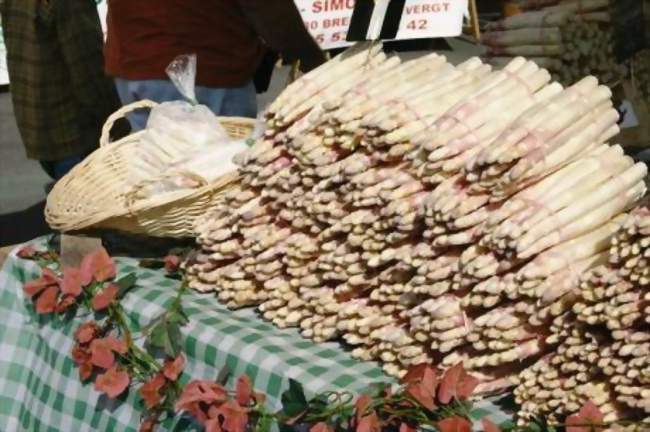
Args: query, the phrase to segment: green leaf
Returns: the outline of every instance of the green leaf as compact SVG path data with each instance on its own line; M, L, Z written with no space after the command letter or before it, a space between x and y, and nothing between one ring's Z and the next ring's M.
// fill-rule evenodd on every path
M385 396L385 389L390 388L390 384L386 383L371 383L366 389L361 392L361 394L366 394L373 398L379 398Z
M181 350L182 335L180 329L177 323L166 321L166 327L167 335L166 342L164 348L165 353L170 357L177 357Z
M147 343L151 346L155 348L164 349L167 343L168 336L166 328L162 322L156 322L147 332Z
M283 412L287 417L292 418L299 416L307 410L308 406L303 387L300 383L292 379L289 379L289 388L282 394L281 399L283 407Z
M532 423L528 425L527 430L530 432L542 432L542 429L539 424L535 423Z
M121 297L132 288L134 287L137 281L137 277L135 273L130 273L117 281L116 284L120 287L118 297Z
M321 394L309 401L310 412L315 412L313 411L320 412L326 410L330 403L328 399L327 395Z
M187 317L180 307L172 307L169 312L167 317L168 321L182 326L186 325L189 321Z
M257 426L254 430L261 432L269 432L271 431L271 427L273 423L273 419L271 416L263 415L259 420Z

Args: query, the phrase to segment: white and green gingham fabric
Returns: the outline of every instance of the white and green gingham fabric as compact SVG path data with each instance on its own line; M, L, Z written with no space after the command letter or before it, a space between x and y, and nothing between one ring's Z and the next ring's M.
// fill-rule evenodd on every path
M77 326L93 316L80 313L70 322L58 317L37 315L23 293L23 283L41 275L35 263L17 258L14 251L8 258L0 274L0 432L28 431L32 432L137 431L142 407L137 391L132 389L119 401L111 401L94 390L92 383L82 384L70 354L73 344L72 334ZM213 296L190 293L184 297L184 305L191 322L183 328L183 348L187 358L186 375L199 379L215 379L222 368L226 365L235 377L245 373L250 376L256 389L267 394L269 407L279 409L280 396L292 378L302 383L309 396L321 391L345 389L356 393L377 382L392 382L382 372L376 363L356 361L337 343L317 344L302 338L295 329L281 330L264 321L251 309L233 312L220 305ZM123 301L124 308L135 325L143 326L162 311L165 304L170 301L179 282L165 277L163 272L140 268L134 258L117 258L118 274L137 273L137 286L127 294ZM509 418L491 401L480 402L475 411L476 419L487 413L494 422L501 423ZM176 422L166 422L161 429L171 429ZM44 242L41 238L32 244L43 248ZM187 430L179 425L175 430Z

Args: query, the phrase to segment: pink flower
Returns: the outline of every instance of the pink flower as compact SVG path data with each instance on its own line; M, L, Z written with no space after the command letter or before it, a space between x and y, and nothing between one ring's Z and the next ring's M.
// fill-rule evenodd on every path
M31 245L27 245L22 248L17 252L17 256L22 259L30 259L35 257L37 253L36 249Z
M81 261L80 271L82 275L82 281L84 286L88 285L93 281L102 282L115 278L116 272L115 263L103 247L83 257L82 262Z
M105 373L98 375L95 381L95 389L104 393L110 398L114 399L124 392L127 388L129 386L130 380L128 373L118 368L118 366L114 366Z
M82 344L87 344L91 342L96 336L99 330L97 325L94 321L90 321L85 323L78 327L74 335L76 341Z
M162 374L158 373L150 380L143 385L140 389L141 396L146 405L147 409L151 410L153 408L158 406L162 400L162 396L159 392L166 383L165 377Z
M65 294L73 297L77 297L82 294L83 278L80 270L75 268L63 268L63 281L61 287L61 291Z
M31 298L35 297L46 289L50 287L57 287L61 284L59 278L55 275L53 271L48 268L43 268L41 277L37 279L27 282L24 286L24 290L26 295Z
M177 271L179 269L181 261L180 257L175 255L169 255L164 258L164 260L165 268L168 273L173 273Z
M52 286L48 288L37 298L35 306L36 312L39 314L47 314L52 313L56 311L59 289L57 286Z
M101 311L109 307L115 300L119 292L120 287L115 284L110 284L103 289L103 290L96 294L92 300L92 306L95 311Z
M123 354L127 353L127 347L124 342L110 336L102 339L96 339L91 342L90 347L91 358L90 361L95 366L105 369L111 368L115 363L115 358L114 353Z
M207 404L222 403L227 400L227 392L222 386L216 383L207 381L200 381L196 380L189 383L184 389L176 404L176 410L181 411L183 410L192 412L193 404L200 402Z
M181 373L185 364L185 360L181 353L175 360L166 360L163 369L163 373L166 378L171 381L176 381Z

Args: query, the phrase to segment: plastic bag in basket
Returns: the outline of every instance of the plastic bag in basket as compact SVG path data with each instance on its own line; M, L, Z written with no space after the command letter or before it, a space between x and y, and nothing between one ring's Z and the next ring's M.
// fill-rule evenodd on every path
M204 155L211 154L210 160L219 159L219 153L222 153L222 159L229 159L233 142L214 114L208 107L197 103L194 89L197 63L196 55L184 55L175 59L166 70L171 80L186 100L182 101L165 102L153 108L150 114L139 151L138 160L134 161L133 182L135 186L144 181L149 182L152 178L165 177L170 170L177 170L183 161L200 158ZM147 195L170 192L180 189L195 187L195 182L179 181L161 181L147 186ZM228 171L217 171L218 165L206 170L207 164L186 167L191 173L208 180L215 177L216 172L224 174ZM221 165L227 168L227 163Z

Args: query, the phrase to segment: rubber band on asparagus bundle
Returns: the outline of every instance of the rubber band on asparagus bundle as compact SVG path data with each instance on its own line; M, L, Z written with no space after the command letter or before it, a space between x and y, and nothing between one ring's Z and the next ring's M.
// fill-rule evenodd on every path
M386 101L386 105L394 107L397 109L403 108L406 111L412 114L417 122L421 123L425 128L430 128L433 124L433 122L428 122L425 118L420 115L418 111L412 108L407 102L402 99L398 98L394 98Z
M511 71L504 68L502 71L503 72L508 76L512 78L525 89L527 94L528 94L529 99L535 102L534 96L535 92L535 91L531 89L527 82L515 73Z
M552 219L555 223L558 228L555 230L561 239L563 237L561 224L555 211L542 202L532 199L523 197L517 198L517 199L522 201L534 210L535 209L546 212L548 218ZM517 213L513 218L512 223L517 224L523 223L527 218L528 214L521 212L521 217L517 219Z
M368 83L369 82L365 81L351 88L347 91L349 94L363 98L369 98L368 87Z
M552 133L540 128L525 128L526 134L519 144L523 145L523 149L527 153L520 158L523 159L529 159L533 162L539 162L544 159L549 145L548 142L553 137Z
M313 91L315 95L320 95L323 91L323 89L315 83L316 82L310 78L308 73L299 78L298 77L298 81L302 83L301 88L305 94L309 94Z
M473 148L481 144L481 140L479 138L474 132L474 130L467 130L466 135L461 138L456 138L449 142L448 147L452 148L453 150L458 152L457 155Z
M554 251L551 249L541 253L539 257L542 262L546 261L551 258L558 258L564 265L560 271L567 269L574 282L579 281L582 276L582 272L576 269L574 263L573 259L565 254L559 251Z
M466 121L469 116L477 112L481 108L473 101L469 101L464 103L458 107L442 115L434 124L438 128L442 130L448 130L455 125L459 125L463 127L467 134L474 135L477 141L480 141L475 134L474 128L468 125Z

